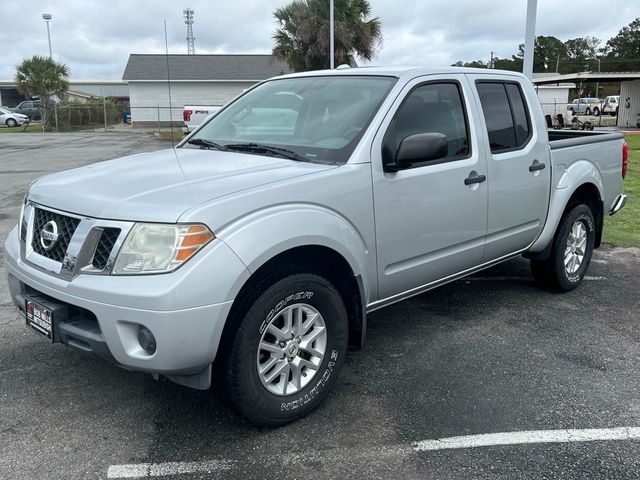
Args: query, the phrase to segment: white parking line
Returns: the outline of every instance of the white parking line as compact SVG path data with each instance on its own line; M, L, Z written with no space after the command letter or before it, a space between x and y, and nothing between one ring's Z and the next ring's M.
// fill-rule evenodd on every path
M468 277L463 277L458 281L522 281L533 282L533 277L525 276L470 276ZM586 275L582 278L586 281L600 281L608 279L603 276L586 276Z
M419 441L412 444L412 448L408 445L400 445L380 447L361 445L330 452L333 462L342 461L346 462L355 458L363 459L374 458L405 458L417 452L424 452L447 449L456 449L525 444L631 440L640 440L640 427L618 427L620 428L551 430L508 432L461 436ZM208 460L210 461L192 462L150 463L115 465L108 467L107 479L124 479L149 478L198 473L212 473L231 470L237 466L237 460ZM283 464L291 465L300 460L298 454L291 456L285 453L280 455ZM321 461L327 453L312 450L307 452L307 456L315 461ZM260 464L260 459L256 458L255 463Z
M107 478L114 479L149 478L194 473L212 473L216 471L223 471L231 469L235 462L224 460L211 460L213 461L191 462L177 462L113 465L108 468L107 474Z
M640 439L640 427L621 427L619 428L590 429L541 430L533 431L508 432L474 435L452 437L416 442L413 446L415 451L426 451L448 449L473 448L491 446L542 443L558 443L619 440L633 440Z

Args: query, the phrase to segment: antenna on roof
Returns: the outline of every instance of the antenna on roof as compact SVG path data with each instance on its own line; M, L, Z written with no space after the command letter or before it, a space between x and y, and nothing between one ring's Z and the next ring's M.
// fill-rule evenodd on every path
M193 32L194 15L195 11L190 8L183 10L184 23L187 25L187 38L186 36L187 43L188 55L195 55L195 49L194 40L195 40Z
M169 96L169 123L170 127L171 139L172 148L174 148L174 136L173 125L172 106L171 89L170 74L169 61L167 31L167 27L166 20L164 20L165 47L166 58L167 72L168 98Z

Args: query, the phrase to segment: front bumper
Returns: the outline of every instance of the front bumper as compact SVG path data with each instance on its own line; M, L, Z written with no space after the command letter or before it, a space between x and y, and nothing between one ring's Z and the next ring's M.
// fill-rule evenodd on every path
M249 276L246 268L224 242L214 241L183 267L170 274L133 276L80 275L70 280L63 279L35 267L21 258L17 227L9 233L5 245L5 258L8 271L11 296L17 307L23 312L25 295L34 296L71 306L74 313L60 323L56 328L54 340L85 352L91 353L127 369L164 375L179 383L189 383L197 388L208 388L209 384L200 378L194 386L192 380L181 381L180 377L197 376L208 369L215 357L224 325L233 301L233 284ZM138 341L138 330L141 325L149 329L155 338L157 347L153 355L145 352Z

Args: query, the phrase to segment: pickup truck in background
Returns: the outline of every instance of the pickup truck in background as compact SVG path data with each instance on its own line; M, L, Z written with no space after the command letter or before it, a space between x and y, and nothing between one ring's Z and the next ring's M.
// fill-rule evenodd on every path
M455 68L355 68L288 75L261 82L234 100L173 149L122 158L39 178L26 192L20 220L4 242L11 297L30 327L51 341L94 354L123 368L147 372L198 389L223 387L240 413L260 425L279 425L313 411L334 385L349 347L363 346L369 313L519 255L528 257L536 284L563 293L579 286L602 237L604 217L622 209L626 197L621 193L627 164L627 150L621 134L577 131L547 131L544 116L532 83L519 73L494 70Z
M204 122L207 117L219 111L223 107L219 106L201 106L189 105L183 107L183 118L184 124L182 128L184 133L188 134L192 132L200 125Z
M617 116L619 111L620 95L615 95L613 96L608 96L604 99L603 106L603 113L608 114L612 116Z

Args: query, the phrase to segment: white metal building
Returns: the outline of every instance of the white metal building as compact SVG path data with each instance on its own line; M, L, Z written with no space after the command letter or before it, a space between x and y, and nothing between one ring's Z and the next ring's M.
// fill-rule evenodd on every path
M621 82L620 101L618 121L618 125L624 127L637 127L640 122L640 80L638 80Z
M545 115L549 115L566 114L566 110L569 96L569 91L576 86L574 83L560 83L556 84L552 84L534 85ZM557 74L537 73L533 73L533 83L555 75Z
M123 80L128 82L132 122L134 126L145 127L168 126L170 120L176 125L182 124L182 113L184 105L223 105L243 91L261 80L291 72L287 64L270 55L256 55L252 54L240 55L189 55L131 54L123 75ZM169 90L171 94L171 104L169 100Z

